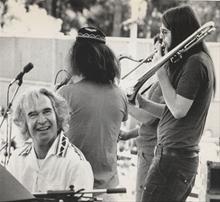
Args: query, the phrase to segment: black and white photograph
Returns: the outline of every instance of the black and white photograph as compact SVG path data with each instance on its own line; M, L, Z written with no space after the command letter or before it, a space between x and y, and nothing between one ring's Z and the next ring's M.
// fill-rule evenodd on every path
M220 0L0 0L0 202L220 202L220 47Z

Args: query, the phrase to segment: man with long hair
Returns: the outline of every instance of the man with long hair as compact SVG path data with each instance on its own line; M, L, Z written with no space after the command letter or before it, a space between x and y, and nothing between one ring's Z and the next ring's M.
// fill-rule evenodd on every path
M184 201L190 193L194 184L198 166L199 158L199 144L204 127L211 100L215 91L215 76L213 62L203 40L183 54L183 58L175 63L169 61L157 71L157 75L165 103L165 105L155 103L145 99L140 95L138 95L139 103L141 102L144 109L149 112L159 116L160 120L157 133L157 144L154 158L145 181L144 192L142 198L142 202L159 202L164 201L168 202L173 201L177 202ZM160 30L166 52L172 49L198 29L200 25L197 18L190 6L181 6L167 10L162 16L162 25ZM155 60L161 57L160 49L155 56Z
M117 84L120 78L120 68L119 63L111 49L106 44L105 34L99 29L92 27L84 27L79 29L77 38L72 47L70 56L71 72L73 75L72 82L71 82L59 89L59 93L66 99L70 106L71 110L70 129L66 134L72 143L76 145L83 153L92 166L95 180L94 183L94 188L109 188L116 187L119 182L117 171L117 142L121 124L121 122L127 120L127 100L125 95ZM115 201L115 199L108 199L108 201Z
M73 185L75 191L83 188L90 191L93 187L93 173L90 165L80 150L69 142L68 138L64 136L63 132L68 130L69 110L67 103L61 96L45 88L32 88L21 95L14 113L14 122L20 129L24 140L27 140L24 146L15 150L10 159L7 168L21 184L22 184L31 192L46 192L49 190L69 190L71 185Z

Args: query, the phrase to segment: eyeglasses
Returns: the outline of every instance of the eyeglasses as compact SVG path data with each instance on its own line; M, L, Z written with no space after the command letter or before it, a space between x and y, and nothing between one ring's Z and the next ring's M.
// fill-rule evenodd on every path
M162 35L166 35L171 32L171 31L165 28L161 27L160 28L160 32Z

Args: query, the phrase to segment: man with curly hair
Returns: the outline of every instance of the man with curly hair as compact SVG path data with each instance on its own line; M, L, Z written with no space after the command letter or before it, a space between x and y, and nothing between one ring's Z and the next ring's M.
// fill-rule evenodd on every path
M17 149L12 155L9 161L7 168L14 176L22 184L31 192L45 192L49 190L68 190L70 185L74 185L75 192L76 190L83 188L90 191L93 187L93 183L94 179L91 167L89 163L79 149L70 143L67 137L65 137L62 133L68 129L69 111L68 106L65 100L55 93L44 88L34 89L33 88L22 95L15 110L14 119L15 124L21 129L21 133L25 140L31 139L33 141L26 141L24 147Z

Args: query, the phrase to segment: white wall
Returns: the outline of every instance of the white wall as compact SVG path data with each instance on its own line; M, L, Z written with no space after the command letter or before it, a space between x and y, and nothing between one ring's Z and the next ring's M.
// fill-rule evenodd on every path
M33 38L11 37L0 37L0 105L6 106L6 93L9 82L20 72L27 63L32 62L34 65L34 69L24 76L24 82L19 92L22 92L24 88L33 85L38 85L42 86L53 87L54 78L59 69L68 68L68 56L69 50L74 40L68 37L62 38L56 38L52 39L48 38ZM121 54L131 56L138 59L147 57L152 51L152 40L140 39L130 41L130 38L107 38L107 43L113 50L118 57ZM220 43L209 43L208 46L214 61L217 80L217 89L216 96L213 101L208 116L206 127L206 129L210 129L216 136L220 134L220 129L219 125L220 121L220 71L219 67L220 65ZM128 65L126 62L122 62L122 74L124 74L137 64ZM15 88L14 85L10 91L10 95L12 95Z

